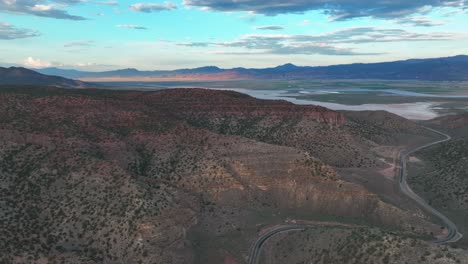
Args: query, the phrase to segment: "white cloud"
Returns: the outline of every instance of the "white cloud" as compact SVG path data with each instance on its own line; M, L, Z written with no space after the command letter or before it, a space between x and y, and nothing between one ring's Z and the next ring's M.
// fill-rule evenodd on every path
M34 11L38 11L40 12L53 10L54 7L51 5L43 5L37 4L39 5L34 5L31 9Z
M34 68L43 68L52 66L52 63L45 61L44 61L40 59L36 59L32 57L29 57L23 61L23 65L27 67Z
M65 43L64 46L65 47L80 47L91 46L93 43L93 41L87 40L77 40L79 41L74 41Z
M148 28L142 26L129 24L123 24L121 25L117 25L115 26L119 28L130 29L145 30Z
M88 70L93 69L104 69L115 68L115 65L102 64L91 62L77 62L65 63L53 61L48 61L37 58L32 57L28 57L21 63L19 64L27 68L39 69L43 68L52 67L58 67L66 69L73 68Z
M310 20L306 20L308 19L304 20L298 23L297 25L300 26L306 26L310 24Z
M147 3L138 3L130 5L130 9L137 12L142 12L146 13L157 12L168 10L173 10L178 8L175 4L168 2L167 2L163 4Z

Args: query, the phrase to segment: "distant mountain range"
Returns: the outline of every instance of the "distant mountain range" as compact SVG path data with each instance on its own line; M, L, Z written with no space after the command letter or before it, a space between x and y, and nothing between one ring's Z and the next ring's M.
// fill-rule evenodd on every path
M256 69L239 68L223 69L213 66L190 69L181 69L169 71L140 71L136 69L122 69L113 71L97 72L91 72L68 69L50 68L36 69L32 70L20 67L0 68L0 85L32 85L51 86L69 88L88 88L93 85L84 81L98 82L103 81L166 81L173 80L178 81L189 80L193 81L218 80L281 79L368 79L395 80L455 81L463 81L468 80L468 56L464 55L451 57L430 59L414 59L401 61L365 64L361 63L343 65L323 66L316 67L287 64L272 68ZM80 81L71 79L79 79Z
M158 70L154 71L140 71L132 68L101 72L93 72L54 68L34 69L43 74L59 76L67 78L91 81L147 81L170 80L222 80L245 79L372 79L395 80L417 80L440 81L455 81L468 80L468 56L460 55L451 57L426 59L413 59L401 61L374 63L358 63L352 64L314 67L310 66L298 66L291 64L287 64L272 68L256 69L241 68L223 69L213 66L190 69L181 69L169 71Z
M91 85L82 81L72 80L63 77L46 75L39 73L35 71L20 67L14 67L6 68L0 67L0 85L19 85L23 86L27 85L48 86L60 87L65 88L87 88L91 87Z

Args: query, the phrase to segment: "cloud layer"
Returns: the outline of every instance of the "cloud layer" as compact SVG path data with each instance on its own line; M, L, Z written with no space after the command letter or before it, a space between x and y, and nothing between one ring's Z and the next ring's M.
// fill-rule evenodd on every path
M254 28L257 30L282 30L285 28L281 26L272 25L268 25L266 26L258 26Z
M38 31L34 30L17 28L7 23L4 23L0 22L0 40L8 40L26 38L39 36L40 34Z
M408 17L402 18L397 20L398 23L403 24L409 24L414 26L427 27L440 26L446 24L442 21L435 21L423 16L420 16L416 17Z
M301 35L279 34L253 34L245 35L236 40L228 42L200 42L178 43L179 46L194 47L213 47L227 49L222 51L215 51L215 53L232 54L277 54L281 55L288 54L300 54L309 55L313 54L330 55L376 55L381 53L361 52L355 51L355 49L342 46L344 45L385 42L422 41L434 41L447 40L451 39L450 34L442 33L416 33L398 29L392 29L368 27L358 27L354 28L348 28L321 35Z
M447 7L466 8L468 4L466 0L416 0L412 1L406 0L308 0L272 0L268 1L260 0L184 0L184 4L190 6L194 6L217 11L247 11L267 15L273 15L289 13L301 13L312 10L320 10L327 14L334 20L344 20L359 17L394 18L405 17L412 14L419 13L424 13L433 8L442 7Z
M137 12L150 13L154 12L158 12L168 10L172 10L177 9L177 6L171 3L158 4L152 3L138 3L130 5L130 9Z
M57 9L57 5L66 5L75 4L81 2L80 0L57 0L53 2L50 2L42 0L0 0L0 12L8 12L12 13L32 15L42 17L46 17L58 19L79 20L86 20L84 17L72 15L65 10L58 8Z
M130 24L123 24L115 26L119 28L130 29L143 30L147 30L147 28L142 26Z
M64 46L65 47L82 47L91 46L93 43L93 41L87 40L81 40L77 41L74 41L65 43Z
M85 69L91 67L116 68L115 67L115 65L100 64L89 62L75 62L70 64L66 64L54 61L49 61L29 56L21 62L18 66L23 66L29 68L38 69L51 67L72 68L83 68Z

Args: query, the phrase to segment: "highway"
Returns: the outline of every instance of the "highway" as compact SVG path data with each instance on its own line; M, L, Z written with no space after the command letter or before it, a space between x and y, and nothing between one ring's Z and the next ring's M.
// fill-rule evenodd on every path
M435 141L400 154L400 164L401 168L400 171L399 186L402 192L408 197L414 201L425 210L440 219L444 224L447 229L448 233L446 237L443 237L433 241L436 244L443 244L452 243L457 241L462 238L462 234L459 233L457 227L453 222L440 212L425 202L422 198L412 191L407 182L407 161L409 156L416 152L429 147L451 140L451 136L439 131L427 127L425 128L444 137L443 139Z
M425 128L444 137L443 139L435 141L405 152L400 152L400 165L401 167L399 177L399 186L402 192L408 197L414 201L425 210L440 219L444 224L448 232L446 236L433 241L432 242L436 244L446 244L456 242L463 237L459 232L455 224L443 214L425 202L422 198L412 191L407 182L407 161L409 156L416 152L429 147L451 140L451 136L439 131L426 127ZM248 264L258 264L259 259L262 247L268 240L276 235L283 233L295 231L301 231L312 226L308 225L282 225L275 227L259 237L251 247L249 253Z

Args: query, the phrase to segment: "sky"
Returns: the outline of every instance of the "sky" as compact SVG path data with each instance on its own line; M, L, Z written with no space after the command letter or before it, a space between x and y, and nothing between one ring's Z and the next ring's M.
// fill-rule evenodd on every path
M311 66L341 64L360 62L377 62L416 58L442 57L468 53L468 0L287 0L188 0L178 1L80 0L0 0L0 66L23 66L31 68L55 67L93 71L99 71L126 68L145 70L190 68L213 65L225 68L242 67L255 68L272 67L288 63Z

